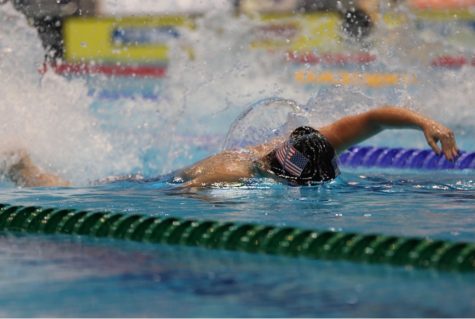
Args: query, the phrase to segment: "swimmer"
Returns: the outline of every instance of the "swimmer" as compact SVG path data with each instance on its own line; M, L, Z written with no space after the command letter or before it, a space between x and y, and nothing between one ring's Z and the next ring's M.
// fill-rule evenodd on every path
M186 168L174 172L172 180L181 182L181 188L204 187L216 184L240 183L251 178L258 177L272 178L277 181L292 185L310 185L331 180L338 176L337 155L351 146L371 137L388 128L413 128L422 131L429 146L439 155L443 154L447 160L452 161L458 156L458 150L453 132L443 125L418 113L405 108L385 106L358 114L346 116L326 126L317 129L307 126L297 128L287 137L277 138L267 143L236 150L226 150L206 158ZM42 170L33 163L25 151L11 153L17 158L14 164L5 167L2 174L18 185L26 187L51 186L69 186L70 183L55 175Z

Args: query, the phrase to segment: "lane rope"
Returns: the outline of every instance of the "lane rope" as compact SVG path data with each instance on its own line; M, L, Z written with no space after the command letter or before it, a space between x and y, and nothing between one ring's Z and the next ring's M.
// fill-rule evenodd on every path
M350 148L345 152L340 155L339 160L342 166L357 167L375 167L388 168L411 169L425 169L429 170L452 169L458 170L469 169L475 169L475 152L468 152L462 151L456 160L452 162L446 160L444 156L440 156L431 150L427 149L414 149L392 148L365 146L358 146Z
M421 268L429 268L447 271L475 272L475 243L434 240L422 238L407 238L374 234L365 234L323 231L246 223L224 222L208 220L198 220L137 214L106 212L82 211L72 209L25 206L13 206L6 204L0 204L0 231L11 232L79 235L111 238L149 243L190 246L237 251L329 260L341 260L357 262L383 264Z

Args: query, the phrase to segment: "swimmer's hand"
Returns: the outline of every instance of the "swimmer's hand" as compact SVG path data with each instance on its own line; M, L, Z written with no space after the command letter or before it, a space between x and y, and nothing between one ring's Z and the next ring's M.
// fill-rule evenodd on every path
M422 128L426 139L429 145L434 151L439 156L442 152L447 160L452 161L456 159L459 153L459 151L457 147L454 133L450 129L439 123L431 120L424 124ZM439 147L438 142L441 142Z

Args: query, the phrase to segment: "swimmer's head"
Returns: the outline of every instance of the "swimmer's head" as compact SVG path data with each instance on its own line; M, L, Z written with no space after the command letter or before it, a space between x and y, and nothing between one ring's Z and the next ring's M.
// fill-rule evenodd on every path
M310 127L304 126L296 129L291 133L288 140L265 156L264 160L269 171L277 176L286 180L291 184L300 185L304 185L331 180L340 174L337 165L335 150L325 137L318 131Z

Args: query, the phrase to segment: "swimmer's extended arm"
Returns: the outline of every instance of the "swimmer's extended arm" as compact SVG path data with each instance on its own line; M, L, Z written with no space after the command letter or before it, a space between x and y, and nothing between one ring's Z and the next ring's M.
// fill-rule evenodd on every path
M428 143L437 154L443 153L448 160L452 160L457 156L458 151L454 135L452 131L443 125L435 121L420 114L405 108L386 106L358 114L344 117L329 125L318 129L330 142L338 153L343 151L350 146L360 142L371 137L387 128L413 128L422 130ZM440 149L438 142L442 145Z

